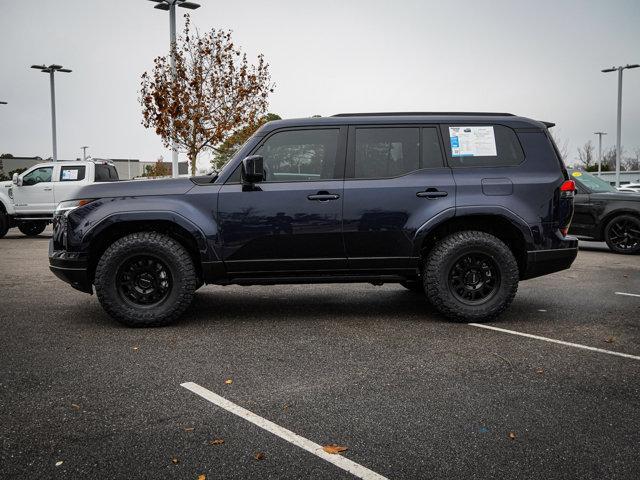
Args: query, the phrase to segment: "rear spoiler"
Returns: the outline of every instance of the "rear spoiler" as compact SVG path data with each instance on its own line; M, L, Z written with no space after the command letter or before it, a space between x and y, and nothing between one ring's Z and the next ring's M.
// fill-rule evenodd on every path
M556 124L551 122L541 121L541 123L543 123L547 128L551 128L555 126Z

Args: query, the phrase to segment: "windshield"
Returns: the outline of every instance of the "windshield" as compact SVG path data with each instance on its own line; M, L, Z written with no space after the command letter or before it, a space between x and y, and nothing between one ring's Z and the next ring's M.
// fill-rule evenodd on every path
M607 182L597 177L586 172L574 171L571 174L573 179L578 183L589 190L595 193L600 192L614 192L618 191Z

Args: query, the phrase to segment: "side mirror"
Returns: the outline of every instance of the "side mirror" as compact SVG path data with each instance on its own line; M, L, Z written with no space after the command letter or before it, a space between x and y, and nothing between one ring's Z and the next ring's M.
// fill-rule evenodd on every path
M253 155L243 159L242 164L242 176L243 182L250 184L258 183L264 181L264 161L262 156L257 155Z
M17 186L22 186L22 179L20 178L18 173L14 173L12 177L12 183Z

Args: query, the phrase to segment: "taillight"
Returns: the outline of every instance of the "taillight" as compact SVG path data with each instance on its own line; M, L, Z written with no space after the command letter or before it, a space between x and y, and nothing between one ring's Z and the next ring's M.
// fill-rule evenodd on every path
M576 188L575 186L575 182L572 180L568 180L564 181L560 188L560 191L565 192L575 192Z
M563 228L561 228L559 229L563 237L566 237L568 234L569 228L567 227Z

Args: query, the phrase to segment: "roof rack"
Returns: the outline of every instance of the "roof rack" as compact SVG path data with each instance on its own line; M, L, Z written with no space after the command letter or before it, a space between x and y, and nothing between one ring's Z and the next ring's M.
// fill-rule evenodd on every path
M374 112L368 113L364 113L343 113L332 115L332 117L348 117L371 116L459 116L463 115L468 116L515 116L510 113L477 112Z

